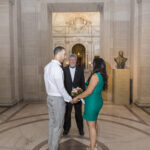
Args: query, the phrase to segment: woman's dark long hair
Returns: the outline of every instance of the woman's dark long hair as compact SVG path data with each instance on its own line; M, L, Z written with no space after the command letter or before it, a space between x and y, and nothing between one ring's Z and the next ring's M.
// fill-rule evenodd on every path
M89 78L88 80L88 84L91 78L94 73L100 73L102 76L104 83L103 90L106 90L108 86L107 81L108 79L106 71L106 66L105 61L101 58L94 58L93 63L93 69L92 73Z

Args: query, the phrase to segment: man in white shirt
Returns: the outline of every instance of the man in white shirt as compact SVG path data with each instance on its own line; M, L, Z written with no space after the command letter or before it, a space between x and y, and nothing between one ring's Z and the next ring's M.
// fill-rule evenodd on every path
M45 66L44 71L44 78L47 95L47 100L49 115L50 119L49 126L49 131L48 146L49 150L58 150L58 146L61 133L62 132L64 119L66 105L65 101L66 102L70 103L68 102L75 103L79 101L73 101L72 98L67 92L64 86L64 74L61 65L65 59L66 57L65 50L63 47L59 46L54 49L54 59L49 63Z

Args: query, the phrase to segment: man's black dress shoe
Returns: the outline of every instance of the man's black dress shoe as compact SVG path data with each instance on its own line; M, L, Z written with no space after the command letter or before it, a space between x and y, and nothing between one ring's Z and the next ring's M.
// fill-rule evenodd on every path
M79 131L79 134L82 136L84 136L84 131Z

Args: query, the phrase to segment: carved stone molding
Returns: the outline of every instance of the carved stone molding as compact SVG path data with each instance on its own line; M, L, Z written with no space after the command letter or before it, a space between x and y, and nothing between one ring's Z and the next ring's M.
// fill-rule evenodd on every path
M68 22L67 20L66 23L69 27L71 27L73 31L77 32L81 32L86 26L91 25L91 22L87 20L83 17L79 16L79 17L70 18Z

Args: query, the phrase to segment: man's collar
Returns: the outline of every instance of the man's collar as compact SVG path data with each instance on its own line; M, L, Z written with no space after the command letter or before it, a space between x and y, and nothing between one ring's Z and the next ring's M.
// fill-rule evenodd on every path
M75 66L73 67L69 66L69 68L74 69L77 67Z
M52 62L57 64L61 66L62 64L57 60L53 59Z

